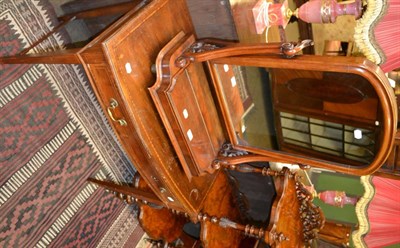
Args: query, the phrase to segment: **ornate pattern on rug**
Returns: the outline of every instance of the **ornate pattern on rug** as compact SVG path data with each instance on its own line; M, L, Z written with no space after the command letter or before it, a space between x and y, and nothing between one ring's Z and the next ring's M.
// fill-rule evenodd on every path
M86 80L82 68L76 65L0 65L0 247L122 247L123 243L137 227L133 209L96 186L86 182L86 178L94 175L98 178L107 178L119 182L130 182L135 170L120 147L99 106ZM0 4L0 56L15 54L35 41L55 26L56 19L52 8L46 0L2 0ZM37 52L61 47L69 38L61 33L45 41L32 52ZM114 236L120 236L120 241L114 243Z

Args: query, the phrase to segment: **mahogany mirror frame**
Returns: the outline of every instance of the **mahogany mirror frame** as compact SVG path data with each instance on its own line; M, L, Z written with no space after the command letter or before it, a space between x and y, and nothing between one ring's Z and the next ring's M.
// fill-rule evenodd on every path
M207 63L215 90L218 103L221 109L221 113L231 142L234 149L243 150L267 158L273 162L283 162L295 164L306 164L312 166L349 174L358 175L362 175L371 174L378 170L387 159L392 148L397 127L397 106L395 96L387 78L379 67L367 59L359 57L325 56L303 55L289 59L271 55L267 56L247 55L249 56L236 56L219 58L208 60ZM213 68L213 64L223 64L272 68L281 68L299 70L309 70L330 72L351 73L358 75L368 80L373 87L379 99L382 112L381 134L380 147L376 154L374 159L369 165L361 166L350 165L314 158L307 157L278 151L267 150L240 144L234 128L234 124L229 112L229 107L224 95L223 87L218 79L217 71Z

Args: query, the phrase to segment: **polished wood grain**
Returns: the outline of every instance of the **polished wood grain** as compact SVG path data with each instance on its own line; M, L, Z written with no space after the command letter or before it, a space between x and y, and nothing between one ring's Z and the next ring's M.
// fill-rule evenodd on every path
M232 187L226 174L222 171L220 171L214 184L207 196L202 211L205 214L200 215L201 227L201 239L204 246L212 248L215 247L227 248L240 247L241 242L244 237L242 233L236 230L223 228L211 221L213 217L219 218L224 217L241 222L241 217L236 200L234 196L234 187Z
M278 247L301 247L314 235L312 230L320 228L323 214L308 204L312 198L296 181L296 176L286 170L282 173L260 170L267 175L274 175L278 197L271 214L271 222L261 236L260 228L253 228L238 224L238 230L219 226L224 217L236 223L243 223L234 194L235 188L229 181L228 176L216 165L225 163L230 166L249 162L270 161L305 164L350 174L361 175L375 172L386 160L392 147L397 121L397 109L393 93L383 72L370 62L361 58L342 57L302 56L289 60L282 58L283 52L280 44L259 44L247 45L207 40L201 44L196 41L189 14L184 0L137 1L128 12L105 30L82 49L10 58L1 58L0 63L78 63L82 64L103 110L125 151L143 178L142 184L135 181L134 186L117 186L90 180L112 190L129 203L137 200L140 207L139 219L142 226L153 238L171 242L181 235L183 225L188 221L201 222L201 238L204 247L240 247L243 236L240 230L251 235L256 234L266 242ZM275 68L322 71L357 74L370 82L380 103L381 126L382 132L379 149L374 160L369 166L356 168L351 165L307 158L298 154L282 153L251 147L239 142L234 128L238 123L233 124L229 111L229 104L222 92L222 86L217 82L218 74L212 69L215 64L237 64ZM225 157L218 153L218 147L226 140L233 142L233 148L245 152L229 154L238 157ZM194 138L201 137L201 145L188 143L185 136L189 127L193 129ZM180 115L185 107L195 118L185 124ZM159 99L154 100L154 95L158 89L164 89L164 95L158 95ZM300 47L291 47L289 55L297 53ZM204 64L211 73L210 78L203 69ZM301 218L309 215L313 222ZM156 64L156 76L152 70ZM243 172L250 170L240 166ZM152 92L148 91L155 84Z
M153 240L172 243L178 239L178 238L185 242L184 247L198 247L201 241L203 247L208 247L212 248L216 247L227 248L242 247L241 243L244 237L240 231L221 227L212 222L212 219L224 217L240 222L241 220L241 214L239 210L235 182L231 180L223 170L216 173L216 178L209 191L202 207L194 222L200 222L201 227L200 240L198 243L183 233L183 226L190 221L189 214L170 208L156 198L146 181L141 177L139 173L135 174L132 184L126 185L120 185L110 182L106 182L91 178L88 181L96 184L112 192L115 196L129 204L137 203L139 209L139 213L138 218L141 226L149 236Z
M80 64L80 60L78 54L81 49L68 49L70 50L65 50L50 52L43 54L30 54L18 55L7 57L0 57L0 64Z
M206 173L213 173L214 171L211 165L218 153L220 148L225 141L225 136L222 130L215 104L212 97L202 65L198 63L189 64L182 68L177 66L178 57L194 43L195 39L193 35L187 36L183 33L180 33L166 46L161 50L157 58L156 64L157 72L157 81L149 90L160 115L186 174L190 179L194 176L200 176ZM191 75L197 75L193 78Z
M278 234L282 234L285 238L281 240L276 240L270 239L268 240L270 244L274 244L278 247L305 247L305 242L303 236L304 227L301 221L299 208L301 204L296 195L295 178L290 176L289 172L285 172L284 178L281 183L283 186L282 194L278 196L279 198L276 208L275 213L271 218L272 227L270 231ZM274 182L276 186L278 182Z
M375 122L378 118L379 105L377 95L372 85L362 77L354 74L334 73L327 73L322 71L306 70L280 69L270 69L274 86L273 91L274 105L277 109L306 114L308 116L318 116L321 118L328 118L332 115L332 120L338 122L350 125L375 126Z
M172 213L169 209L165 208L157 209L150 207L152 206L144 205L140 207L138 218L140 225L143 229L152 239L159 240L163 240L169 243L171 243L177 239L182 235L183 225L188 221L182 216L178 216Z
M112 182L102 181L93 178L89 178L88 181L96 184L106 189L111 191L120 193L126 196L130 196L137 199L148 202L153 203L157 205L164 206L163 202L159 200L155 194L150 190L146 188L137 188L131 187L127 185L118 185Z
M320 230L318 235L320 239L336 245L339 246L348 246L350 243L350 236L352 232L352 230L351 226L336 223L332 222L326 221L323 228Z
M237 171L244 173L259 173L265 176L274 176L274 183L277 195L272 207L270 221L268 227L258 227L239 223L231 219L225 220L225 218L214 221L224 227L239 230L249 237L257 237L273 247L283 247L287 248L296 247L303 247L307 246L317 237L316 234L324 225L325 219L321 209L312 203L313 197L300 182L297 174L292 172L285 167L280 171L276 171L266 167L262 168L255 167L243 163L244 159L249 159L253 161L257 160L262 161L261 157L252 157L245 155L241 155L233 158L229 156L225 158L221 156L218 160L217 168L224 168Z
M112 125L131 160L157 196L165 202L169 207L188 212L194 219L214 178L214 175L206 175L202 177L188 178L180 163L148 90L157 79L150 69L155 62L160 50L179 33L192 34L193 28L184 1L152 1L138 12L134 11L129 12L96 38L81 54L96 93L101 101L103 108L107 110L110 98L114 98L120 103L115 115L119 118L125 118L127 126L121 126L117 123ZM102 48L104 59L94 61L83 56L99 51L98 46ZM107 74L112 78L108 82L98 83L98 79L103 78ZM91 71L93 66L98 67L98 62L105 66L104 70Z
M185 215L181 215L177 214L166 207L161 202L157 207L148 205L148 204L142 201L138 201L139 210L138 219L140 224L144 231L148 234L151 239L156 240L161 240L168 243L171 243L178 239L183 233L183 225L189 221ZM131 191L140 190L146 192L150 192L152 191L148 184L142 178L139 173L136 173L133 180L133 185L131 185Z
M227 57L249 55L281 56L282 57L294 57L305 48L313 44L312 40L306 40L299 42L282 43L278 42L265 44L261 43L236 43L228 41L213 39L204 39L195 42L179 59L180 66L184 66L189 63L210 61L215 59Z

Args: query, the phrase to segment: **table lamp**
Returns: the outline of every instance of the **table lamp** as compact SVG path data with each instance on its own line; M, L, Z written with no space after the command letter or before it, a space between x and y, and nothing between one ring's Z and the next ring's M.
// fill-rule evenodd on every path
M257 34L261 34L267 27L280 25L285 28L292 16L295 16L305 22L310 23L334 23L337 17L343 15L354 15L357 20L361 16L362 10L361 0L353 0L338 3L336 0L312 0L307 2L294 11L289 8L287 0L282 3L275 3L277 4L270 3L265 0L260 0L252 9Z

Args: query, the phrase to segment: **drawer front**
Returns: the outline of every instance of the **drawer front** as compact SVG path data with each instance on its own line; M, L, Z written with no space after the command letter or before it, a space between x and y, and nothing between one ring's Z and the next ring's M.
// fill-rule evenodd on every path
M95 89L94 89L97 95L101 105L109 121L116 132L121 139L130 139L129 130L132 124L128 125L127 119L124 117L127 116L125 107L123 101L118 93L118 90L114 86L114 81L111 75L111 73L105 65L100 65L97 64L93 65L89 65L91 77L95 83L94 85Z
M137 124L130 118L126 108L126 104L120 95L116 86L111 72L106 65L99 64L89 65L90 76L94 82L95 91L102 107L112 127L129 157L138 171L149 184L152 189L159 198L170 207L183 211L184 209L178 200L176 201L169 188L165 183L158 171L152 166L150 166L152 162L151 158L146 151L147 147L143 146L140 138L137 134L135 125Z

